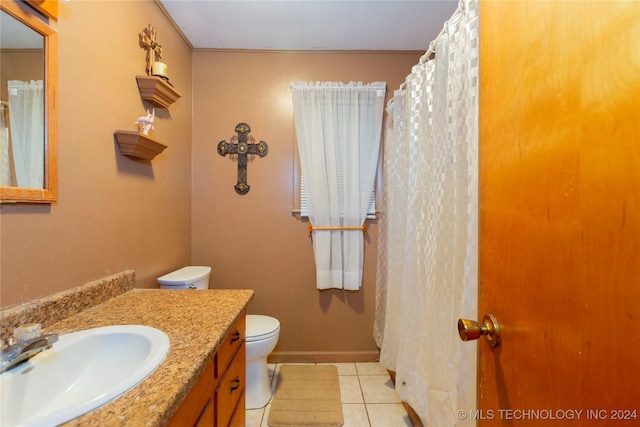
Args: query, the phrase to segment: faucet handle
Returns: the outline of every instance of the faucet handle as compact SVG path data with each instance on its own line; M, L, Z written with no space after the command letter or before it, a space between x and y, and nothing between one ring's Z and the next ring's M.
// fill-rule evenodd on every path
M13 335L15 339L18 343L27 341L41 336L41 324L37 323L28 323L18 327L14 330Z
M8 338L0 341L2 351L3 351L7 348L15 344L16 342L14 337L12 336Z

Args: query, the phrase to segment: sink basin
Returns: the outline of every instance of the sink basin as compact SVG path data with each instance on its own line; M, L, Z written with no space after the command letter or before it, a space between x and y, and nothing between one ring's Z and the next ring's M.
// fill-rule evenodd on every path
M52 348L36 355L28 361L0 374L0 426L51 426L66 422L95 409L113 400L132 388L153 372L166 356L169 348L169 338L164 332L151 327L136 325L102 327L61 335Z

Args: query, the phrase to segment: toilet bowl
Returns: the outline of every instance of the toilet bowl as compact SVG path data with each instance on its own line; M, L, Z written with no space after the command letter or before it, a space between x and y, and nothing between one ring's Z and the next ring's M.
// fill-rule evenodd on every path
M258 315L246 315L246 330L245 334L246 356L246 377L245 381L246 395L246 409L255 409L264 407L271 400L272 392L267 371L267 356L272 352L276 345L279 337L280 325L278 320L270 316ZM211 268L206 266L188 266L167 274L157 279L161 289L208 289Z
M246 315L246 322L246 409L255 409L264 407L269 401L272 395L272 391L268 376L267 361L267 356L272 352L276 345L279 337L280 325L279 321L273 317L262 315Z

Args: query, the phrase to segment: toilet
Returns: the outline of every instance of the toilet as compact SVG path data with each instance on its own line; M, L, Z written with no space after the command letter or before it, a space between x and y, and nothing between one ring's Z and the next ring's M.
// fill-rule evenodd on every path
M262 315L246 315L246 377L245 381L246 401L246 409L255 409L264 407L271 400L272 392L268 375L267 358L276 346L279 337L280 325L279 321L273 317ZM188 266L167 274L157 279L161 289L188 290L192 289L201 290L208 289L211 268L206 266Z
M263 315L246 315L246 409L256 409L264 407L269 401L272 395L271 387L269 381L267 365L267 357L272 352L276 345L279 337L280 325L279 321L275 318Z
M211 267L205 266L188 266L167 274L157 279L161 289L173 289L177 290L188 289L199 289L201 290L208 289Z

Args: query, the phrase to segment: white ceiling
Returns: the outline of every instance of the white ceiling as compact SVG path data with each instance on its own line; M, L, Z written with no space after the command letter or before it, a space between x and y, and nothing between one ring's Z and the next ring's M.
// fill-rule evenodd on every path
M426 51L430 43L442 29L444 22L454 13L459 0L246 0L158 0L169 14L195 49L248 49L271 50L403 50Z

